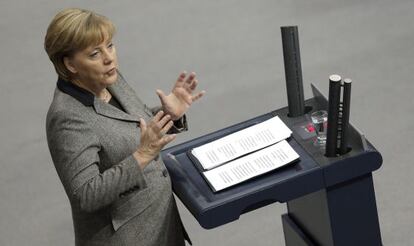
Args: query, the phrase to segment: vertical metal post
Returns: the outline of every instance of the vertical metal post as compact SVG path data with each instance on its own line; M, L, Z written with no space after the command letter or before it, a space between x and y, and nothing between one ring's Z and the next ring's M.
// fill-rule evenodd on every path
M289 117L297 117L303 115L305 111L304 100L303 86L302 77L301 62L299 45L298 30L297 26L282 26L281 29L282 40L285 72L286 79L287 93L289 113Z
M330 84L329 85L329 89L328 122L327 134L326 145L326 149L325 155L328 157L335 157L337 150L338 127L339 109L340 100L341 82L341 76L334 74L329 77Z
M349 124L350 108L351 94L351 90L352 80L348 78L347 78L343 80L344 84L343 85L343 92L342 113L341 134L340 151L340 155L347 153L348 149L348 132Z

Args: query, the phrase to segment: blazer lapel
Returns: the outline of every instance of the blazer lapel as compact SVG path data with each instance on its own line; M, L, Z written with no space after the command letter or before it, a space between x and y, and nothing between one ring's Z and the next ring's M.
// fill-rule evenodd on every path
M107 88L111 93L118 101L127 113L133 115L137 115L141 116L141 117L145 115L145 107L143 103L130 91L128 92L124 86L122 86L123 81L118 81L116 84L112 85Z
M139 115L131 115L113 106L108 103L106 103L95 97L94 102L94 106L96 113L110 118L122 120L129 121L139 122L139 119L143 116Z
M144 104L124 91L124 89L120 85L118 81L117 83L107 88L115 99L116 98L126 112L123 111L115 107L108 103L106 103L95 97L94 102L94 107L96 112L101 115L112 118L121 120L139 122L140 117L147 121L149 119L149 115L147 115L144 109L145 108Z

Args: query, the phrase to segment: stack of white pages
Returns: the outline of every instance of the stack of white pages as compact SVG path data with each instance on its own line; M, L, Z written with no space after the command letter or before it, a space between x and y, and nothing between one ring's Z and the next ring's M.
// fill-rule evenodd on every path
M198 147L191 150L191 154L199 163L202 167L204 176L214 191L219 191L252 178L270 171L287 164L299 158L299 156L286 140L291 136L291 131L277 116L265 121L221 138Z

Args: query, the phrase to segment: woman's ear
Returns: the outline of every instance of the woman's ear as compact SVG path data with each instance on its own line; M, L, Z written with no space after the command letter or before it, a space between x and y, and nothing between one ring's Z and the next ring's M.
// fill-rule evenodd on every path
M76 74L77 72L77 70L73 64L72 58L66 56L66 57L63 58L63 62L65 66L71 73Z

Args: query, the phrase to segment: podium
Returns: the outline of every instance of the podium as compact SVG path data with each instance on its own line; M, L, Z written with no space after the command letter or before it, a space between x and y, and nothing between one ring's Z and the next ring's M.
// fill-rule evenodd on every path
M161 154L172 180L174 192L203 228L210 229L236 220L243 214L275 202L287 203L287 213L281 216L286 245L290 246L313 245L358 246L382 245L373 183L372 172L380 168L382 161L381 155L359 130L350 123L348 127L348 151L344 154L332 157L325 157L325 150L313 144L317 136L306 129L311 122L310 114L316 110L328 110L328 101L315 86L311 84L313 97L303 102L304 114L290 118L288 106L273 111L164 150ZM277 115L292 131L292 136L286 140L300 156L299 160L265 174L218 192L214 193L186 153L194 148L266 120Z
M287 116L288 112L287 107L279 109L246 121L166 149L161 154L172 180L174 192L202 226L207 229L214 228L238 219L242 214L275 202L287 203L288 212L282 216L286 245L382 245L372 177L372 172L378 169L382 163L382 156L357 129L350 125L350 144L351 148L347 154L337 157L329 158L324 156L324 150L313 145L316 135L308 133L305 128L310 122L309 114L314 111L327 108L327 99L312 85L314 97L304 102L308 111L304 116L292 118ZM292 136L287 141L300 156L298 161L222 191L214 193L187 155L191 149L268 119L277 115L293 131Z

